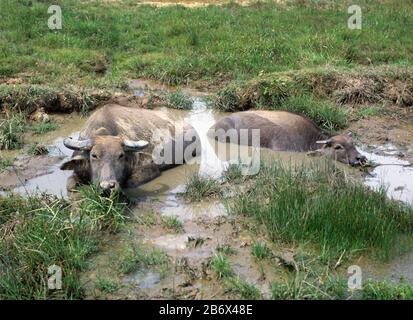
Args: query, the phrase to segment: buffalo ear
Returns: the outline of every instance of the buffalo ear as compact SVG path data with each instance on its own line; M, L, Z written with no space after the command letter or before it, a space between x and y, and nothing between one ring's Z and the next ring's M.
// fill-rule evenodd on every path
M77 155L68 161L62 164L60 167L61 170L74 170L75 168L79 168L85 165L88 158L85 154L81 155Z

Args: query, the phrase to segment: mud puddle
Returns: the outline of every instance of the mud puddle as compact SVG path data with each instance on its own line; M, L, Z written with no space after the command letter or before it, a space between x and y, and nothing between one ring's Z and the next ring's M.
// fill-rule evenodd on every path
M48 151L46 155L34 156L28 155L26 149L15 151L2 152L3 156L11 160L14 164L0 173L0 190L8 190L25 195L36 193L46 192L58 196L62 196L66 197L67 193L66 188L66 180L70 176L70 172L60 171L60 166L66 159L70 158L72 151L64 147L63 142L64 137L69 136L76 137L81 127L86 119L75 113L68 115L53 115L53 121L59 126L56 130L40 135L32 135L25 137L25 145L38 144L46 146Z
M368 160L378 165L370 173L365 179L365 184L375 189L385 188L386 192L389 197L409 204L413 204L413 167L411 162L405 159L404 153L398 148L390 144L378 146L373 146L371 152L361 151L362 154L366 156Z

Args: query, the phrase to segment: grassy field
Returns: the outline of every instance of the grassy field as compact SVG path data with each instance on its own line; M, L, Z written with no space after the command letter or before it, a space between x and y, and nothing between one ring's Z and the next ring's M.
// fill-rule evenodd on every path
M360 65L373 65L392 64L404 66L412 63L413 39L407 31L413 29L412 9L408 1L358 1L363 11L363 21L362 30L349 30L347 26L347 8L351 1L327 1L328 5L318 5L311 1L307 6L301 1L278 4L262 2L245 7L234 4L191 9L180 6L157 8L146 6L138 6L132 1L119 1L104 4L99 1L63 1L7 0L0 3L0 77L22 77L24 81L34 84L51 84L63 86L74 84L89 87L102 87L121 84L126 77L147 77L171 84L180 84L199 79L216 83L234 79L243 80L255 77L261 74L322 66L356 68ZM53 32L47 28L47 8L51 3L61 5L63 17L63 28Z

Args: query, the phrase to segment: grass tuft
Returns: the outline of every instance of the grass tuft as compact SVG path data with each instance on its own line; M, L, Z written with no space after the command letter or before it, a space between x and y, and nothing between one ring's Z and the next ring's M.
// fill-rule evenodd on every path
M119 288L119 284L115 281L111 279L107 278L98 277L97 280L96 284L96 288L103 292L111 294L113 294L117 292Z
M4 158L0 156L0 173L9 167L13 165L13 163L10 159Z
M308 96L295 96L287 99L282 103L280 107L276 106L271 106L270 109L280 109L301 114L311 119L322 129L330 133L333 133L339 129L345 128L347 125L348 111L341 107L336 106L333 104L326 101L320 101Z
M227 256L232 255L236 253L236 250L231 247L232 246L226 245L219 245L216 249L217 252Z
M14 113L10 115L7 115L5 119L0 119L0 149L8 150L17 149L21 148L23 144L23 133L27 130L27 126L26 121L24 115L18 113Z
M56 123L52 122L45 122L41 121L33 124L32 123L31 129L34 134L39 135L55 130L59 127L58 126Z
M168 107L181 110L188 110L192 108L192 106L193 102L191 98L182 93L182 91L178 89L175 92L166 94L166 97L165 97L167 104Z
M233 277L226 279L226 285L230 291L239 295L242 299L251 300L257 300L262 298L260 291L258 290L256 286L243 280L238 277Z
M241 165L240 165L236 163L231 163L226 169L223 173L223 177L224 181L229 182L238 182L245 178L246 177L242 174L242 170Z
M174 232L178 233L183 231L183 225L179 218L175 216L166 216L168 217L163 217L162 220L163 223L166 228L174 230Z
M234 274L234 272L229 261L228 257L223 254L219 253L214 255L211 259L209 264L212 270L214 271L218 278L223 278L232 277Z
M139 243L137 243L128 246L124 255L119 263L118 268L119 272L127 274L135 271L141 268L148 267L152 267L156 269L162 273L160 274L165 274L168 267L169 262L168 258L164 252L156 248L148 248Z
M221 192L219 184L216 180L211 177L206 176L202 176L198 173L190 175L187 179L184 195L186 198L192 201L200 201L205 198L209 197L213 197L220 196Z
M27 153L30 155L37 156L48 154L48 149L45 145L38 143L32 143L34 144L30 144L27 149Z
M78 205L81 218L88 220L88 223L92 225L96 230L107 230L111 232L118 232L123 225L126 219L125 213L127 210L127 204L121 200L121 196L119 192L112 192L108 197L102 196L99 188L94 185L82 186L79 190L82 197Z
M261 242L257 242L253 244L251 248L251 253L256 259L260 261L264 259L269 257L271 254L271 252L265 243Z

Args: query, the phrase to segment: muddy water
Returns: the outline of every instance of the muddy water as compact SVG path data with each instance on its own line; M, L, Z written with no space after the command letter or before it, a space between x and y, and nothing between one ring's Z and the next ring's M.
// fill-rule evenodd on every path
M64 161L71 156L72 151L63 146L63 139L69 135L75 137L84 123L86 119L75 113L68 115L53 115L52 120L59 125L56 130L40 135L27 135L24 139L26 144L38 143L47 146L49 154L41 156L30 156L26 154L24 150L19 154L17 151L7 152L3 155L10 159L14 159L14 165L1 174L1 187L5 188L24 195L41 192L45 192L59 196L66 196L66 181L72 172L68 171L61 171L59 168Z
M384 187L389 197L411 204L413 204L413 167L410 162L397 156L400 155L404 155L394 145L385 145L383 146L375 146L371 152L361 151L369 160L378 165L365 180L365 184L375 189L382 188Z

